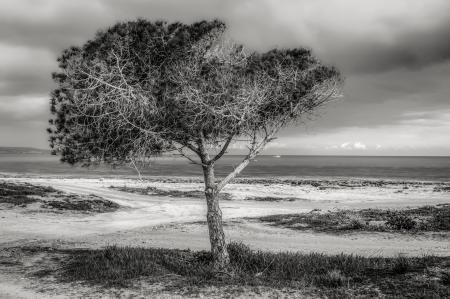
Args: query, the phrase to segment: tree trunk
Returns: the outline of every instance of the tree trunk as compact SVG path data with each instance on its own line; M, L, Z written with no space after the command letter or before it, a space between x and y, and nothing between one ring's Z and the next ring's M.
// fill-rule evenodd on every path
M215 189L214 170L214 164L211 165L203 166L205 181L205 193L207 205L207 219L211 248L211 252L213 257L214 267L217 270L223 270L229 265L229 255L226 246L225 235L223 230L222 217L222 213L219 206L219 200L218 195Z

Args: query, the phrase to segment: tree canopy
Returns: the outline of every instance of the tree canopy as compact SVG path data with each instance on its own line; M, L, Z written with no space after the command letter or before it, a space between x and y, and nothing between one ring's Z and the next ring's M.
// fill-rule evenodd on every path
M230 143L236 140L247 140L250 155L255 155L273 138L280 128L300 120L320 106L337 96L342 80L339 71L331 66L324 65L307 49L276 49L263 53L249 51L227 38L225 24L219 21L204 21L188 25L180 23L154 22L139 20L119 24L98 33L81 47L72 47L64 51L58 60L60 71L52 75L59 87L52 92L51 109L53 116L49 130L51 147L62 156L62 161L72 163L82 162L87 164L95 162L119 163L136 159L140 160L166 151L177 150L194 162L204 164L216 160L225 153ZM205 147L216 154L208 159L201 154ZM195 161L186 151L198 154L200 158Z
M342 80L337 68L324 65L306 49L276 49L263 53L248 50L226 37L225 24L219 21L205 21L188 25L180 23L138 21L119 23L107 30L98 32L95 38L81 47L72 47L64 51L59 59L60 72L52 74L59 87L52 92L51 109L53 116L49 130L51 146L64 162L89 164L97 162L116 163L144 161L149 157L163 152L176 150L192 162L201 165L204 175L208 225L213 258L217 269L225 269L229 261L222 222L222 216L217 195L226 184L244 169L253 158L272 140L280 129L303 118L338 95ZM247 142L248 153L237 167L218 183L214 175L214 163L225 154L230 144L236 142Z

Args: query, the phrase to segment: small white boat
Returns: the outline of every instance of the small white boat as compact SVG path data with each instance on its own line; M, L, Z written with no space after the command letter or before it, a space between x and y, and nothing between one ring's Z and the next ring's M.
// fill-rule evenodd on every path
M281 158L281 156L279 155L276 155L272 157L276 158Z

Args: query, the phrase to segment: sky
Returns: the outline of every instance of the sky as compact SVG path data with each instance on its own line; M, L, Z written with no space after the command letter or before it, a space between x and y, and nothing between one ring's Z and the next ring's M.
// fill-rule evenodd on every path
M133 20L139 17L154 20L160 19L190 23L195 21L218 18L224 20L233 39L256 51L266 51L273 48L308 47L323 62L337 66L346 78L343 97L324 108L302 125L285 129L264 153L272 154L362 155L450 155L450 0L220 0L80 0L74 1L52 0L0 0L0 146L24 146L48 148L46 129L49 116L49 94L54 87L50 74L57 69L56 59L62 50L72 45L81 45L93 36L97 30L106 28L118 21Z

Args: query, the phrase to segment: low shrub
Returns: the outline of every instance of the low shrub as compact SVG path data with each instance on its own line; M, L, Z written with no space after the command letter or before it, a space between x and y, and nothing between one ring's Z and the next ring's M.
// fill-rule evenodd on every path
M43 197L50 193L58 192L56 190L50 187L46 187L28 184L26 183L20 183L0 182L0 203L4 203L11 204L17 206L25 206L32 203L39 201L38 197Z
M406 232L411 231L415 232L426 231L450 231L450 204L440 204L435 206L425 206L400 210L367 209L357 210L343 210L323 212L317 211L312 211L307 213L291 214L270 215L256 218L258 220L276 226L297 230L312 230L320 232L342 233L359 230L364 231L385 231Z
M441 230L450 230L450 209L442 209L433 215L431 222L432 226L436 229Z
M18 206L25 206L32 203L39 201L39 199L22 195L9 195L11 196L0 197L0 203L13 204L11 205Z
M444 285L449 286L450 286L450 271L445 271L447 272L442 272L441 275L441 281Z
M99 213L108 212L112 212L116 210L120 207L118 204L108 200L103 199L99 197L91 195L87 199L78 196L64 197L59 200L44 201L44 207L49 208L60 210L78 211L85 212L95 212Z
M397 213L393 213L387 217L386 224L391 228L395 230L411 230L415 228L417 224L411 217L403 214Z
M365 228L366 226L367 225L360 220L358 219L352 219L349 224L345 227L345 229L352 230L361 230Z
M44 196L49 193L58 192L57 190L51 187L47 187L35 185L33 185L26 183L16 183L4 182L0 182L0 197L11 196L26 196L31 195L40 196Z
M450 186L438 186L434 187L433 191L436 192L450 192Z

